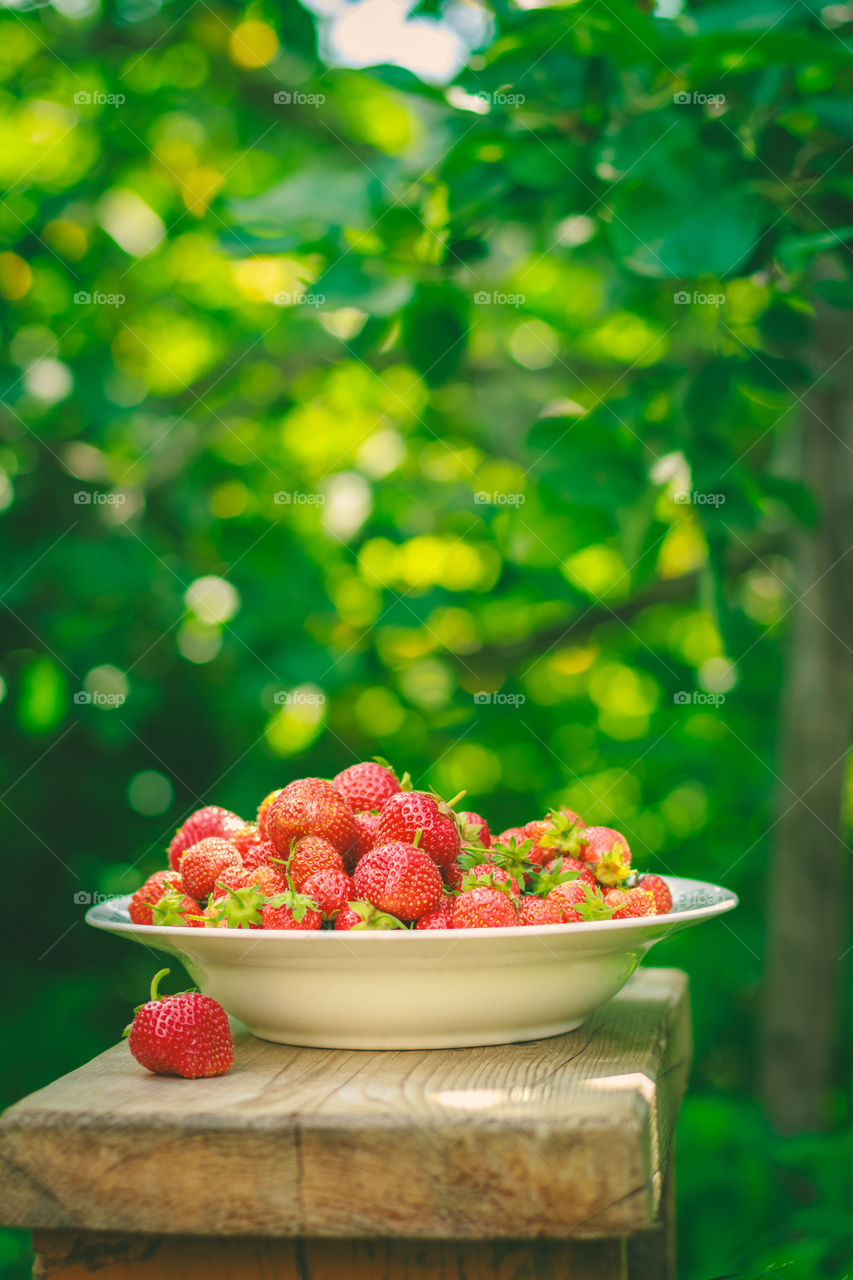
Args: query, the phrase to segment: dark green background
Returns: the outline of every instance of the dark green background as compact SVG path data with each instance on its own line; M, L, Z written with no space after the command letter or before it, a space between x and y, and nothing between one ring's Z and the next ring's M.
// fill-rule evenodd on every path
M696 1061L678 1132L680 1277L695 1280L741 1271L842 1280L852 1257L848 1059L826 1106L827 1133L786 1139L773 1136L755 1099L764 902L775 783L777 708L794 586L789 537L814 521L820 498L800 483L795 449L816 305L830 302L839 327L848 326L853 72L846 10L770 0L697 4L666 20L617 0L524 11L496 3L491 36L447 95L399 69L328 70L317 56L314 20L298 6L132 3L69 18L50 7L7 13L0 23L0 178L11 191L0 208L5 403L0 413L2 531L4 920L16 976L6 1009L1 1098L8 1103L113 1044L153 972L148 954L85 928L79 895L125 892L160 865L171 830L199 803L219 802L249 817L269 789L380 753L447 795L463 787L497 830L563 802L627 833L639 866L726 883L742 897L738 913L662 944L653 960L689 970L694 1002ZM2 1237L3 1276L26 1274L21 1234ZM79 692L127 695L117 708L74 703ZM320 105L274 103L280 90L323 96ZM190 584L212 575L221 585L194 607ZM78 94L124 94L124 103L74 102ZM78 293L124 296L120 304L74 301ZM324 299L277 307L277 292Z

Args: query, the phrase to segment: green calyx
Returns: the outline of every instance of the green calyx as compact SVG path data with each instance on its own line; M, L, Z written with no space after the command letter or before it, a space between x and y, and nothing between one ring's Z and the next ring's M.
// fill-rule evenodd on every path
M476 872L471 869L463 878L461 885L461 891L481 887L494 888L509 897L514 897L510 885L498 879L494 871L481 870Z
M186 927L185 908L186 896L176 890L169 890L156 902L152 904L152 923L157 925L175 927Z
M612 918L615 908L608 905L598 887L593 888L584 881L585 901L573 905L583 921L608 920Z
M352 926L352 930L378 930L401 929L406 930L410 927L394 916L375 907L371 903L364 901L355 901L348 904L351 909L360 917L360 923Z
M258 885L249 885L236 889L221 882L216 882L218 887L226 890L226 896L211 904L215 909L208 921L214 926L224 920L228 928L248 928L252 925L261 925L261 910L267 900Z
M559 852L575 856L582 846L581 827L578 819L570 819L564 814L557 810L550 810L548 814L549 827L538 840L539 845L546 848L552 848Z
M554 888L561 884L576 880L581 873L573 869L562 870L563 862L561 854L555 861L550 871L540 871L534 874L528 891L537 896L545 897Z
M158 971L154 976L151 982L149 1000L138 1005L134 1009L134 1016L139 1013L146 1003L154 1003L170 998L159 993L159 983L171 973L170 969L165 968ZM131 1031L132 1023L126 1026L122 1033L122 1039L127 1038ZM193 987L174 995L190 994L196 992L197 988Z
M266 904L274 908L286 907L291 913L296 923L301 923L310 909L319 912L320 908L314 899L296 891L288 876L289 889L265 900Z
M622 887L631 874L628 850L622 842L616 842L608 852L594 864L594 871L597 879L603 884L609 887Z

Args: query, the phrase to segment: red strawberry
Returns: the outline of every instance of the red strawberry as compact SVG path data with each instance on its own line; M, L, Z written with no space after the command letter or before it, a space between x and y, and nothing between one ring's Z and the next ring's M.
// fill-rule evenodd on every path
M359 812L354 815L354 819L358 833L358 838L356 843L347 853L344 858L346 869L351 872L361 858L375 846L379 825L379 814L370 812Z
M620 885L629 876L631 855L628 843L624 836L614 829L603 827L589 827L584 830L585 845L581 855L586 862L590 864L599 883L611 887Z
M611 919L612 909L605 901L600 889L591 887L579 878L558 885L550 891L545 899L559 915L561 923L572 923L582 921Z
M656 914L668 914L672 909L673 900L671 892L665 880L659 876L647 874L640 877L635 886L651 894L655 904Z
M228 835L228 839L240 855L241 859L245 862L246 856L264 842L256 823L248 823Z
M313 873L303 882L302 891L316 902L325 920L334 920L342 908L356 896L353 880L344 870L322 869Z
M517 926L521 923L514 898L510 893L496 887L482 886L462 890L454 900L453 909L453 928L480 928L510 926Z
M595 883L595 876L586 863L578 859L565 855L558 855L558 857L546 864L545 871L549 873L558 872L574 872L591 883Z
M519 904L519 914L522 924L526 926L561 923L562 919L561 914L556 905L543 898L535 896L523 896Z
M342 906L335 923L335 930L370 930L407 929L407 925L392 915L378 909L370 903L365 901L352 901Z
M499 844L508 847L514 839L517 846L523 844L528 838L523 827L517 827L508 828L496 836L492 836L492 846Z
M279 930L319 930L322 923L322 917L315 901L303 894L290 891L275 897L263 907L261 912L263 928Z
M520 896L521 891L517 879L507 870L503 867L490 862L476 864L465 872L460 887L465 890L481 885L492 886L505 886L514 896Z
M142 925L149 925L153 924L152 913L152 904L160 900L164 894L170 890L176 890L183 895L183 888L180 875L177 871L161 870L151 875L132 896L128 905L128 912L132 922Z
M428 854L437 865L446 866L454 860L461 850L461 842L455 814L451 808L436 796L428 793L412 791L393 794L382 807L377 835L377 845L392 842L412 843L420 830L419 848Z
M333 785L344 795L354 812L361 812L380 809L388 798L401 790L400 783L391 767L386 762L370 761L355 764L338 773L332 781Z
M131 1054L143 1067L156 1074L179 1076L190 1079L221 1075L229 1072L234 1060L234 1044L228 1020L223 1007L210 997L194 991L163 997L158 994L158 983L171 972L165 968L156 975L151 985L150 1000L137 1008L128 1032L128 1044Z
M208 837L224 837L245 826L244 821L235 814L217 806L207 806L192 813L177 831L168 848L168 860L172 870L178 869L181 854L189 847Z
M480 815L469 811L464 811L457 814L463 845L487 848L491 847L492 839L488 824Z
M525 824L524 830L527 838L533 838L535 845L529 856L531 862L542 866L559 853L579 856L584 846L584 838L585 832L582 820L577 814L570 810L551 811L546 819L534 820Z
M591 888L595 888L597 883L594 875L587 865L571 858L560 855L543 871L538 872L531 880L530 891L541 897L546 897L553 888L566 883L579 882L588 884Z
M467 869L460 864L458 860L454 861L440 868L445 883L448 888L456 890L460 889Z
M381 910L392 914L405 921L412 921L438 905L444 890L440 872L431 857L420 848L402 841L392 841L378 845L359 862L354 874L355 890L358 898L364 898Z
M230 841L215 837L208 837L191 846L181 856L179 869L185 892L199 901L207 899L213 889L220 872L228 865L242 865L240 856Z
M317 778L307 778L293 782L283 789L273 802L266 816L267 834L282 858L289 856L292 842L309 835L322 836L342 854L348 851L356 842L358 834L351 808L340 792L327 781Z
M656 915L655 902L653 894L641 888L636 887L630 890L610 889L604 894L607 905L613 912L612 918L616 920Z
M423 914L417 921L415 925L415 930L449 929L453 927L453 899L447 896L443 896L438 905L430 911Z
M169 890L156 902L151 905L152 923L156 926L183 927L204 927L204 920L201 915L199 904L192 898L177 890Z
M283 868L265 864L261 864L253 869L242 866L227 866L218 877L212 896L212 902L216 903L227 897L229 888L239 889L251 886L257 887L263 895L273 896L285 891L289 888Z
M243 856L243 866L250 870L263 865L272 865L279 857L278 852L269 840L263 840L258 844L251 846Z
M305 880L321 869L344 872L344 863L339 851L327 840L318 836L306 836L295 844L287 863L288 872L297 889L301 890Z
M264 799L259 806L256 819L258 828L261 835L266 838L270 838L267 829L266 822L269 811L273 803L281 793L281 789L277 789L269 793Z

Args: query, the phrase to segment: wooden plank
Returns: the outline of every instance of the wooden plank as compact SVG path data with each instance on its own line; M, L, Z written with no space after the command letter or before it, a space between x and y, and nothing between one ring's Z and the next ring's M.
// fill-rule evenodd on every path
M661 1176L686 1078L690 1049L685 976L677 971L642 969L613 1001L574 1033L527 1044L445 1051L354 1052L288 1048L239 1035L236 1068L225 1078L192 1082L151 1076L138 1067L122 1044L11 1108L0 1122L0 1204L5 1222L35 1227L158 1234L366 1237L377 1236L460 1239L628 1235L654 1223L660 1199Z
M388 1239L370 1240L333 1240L311 1239L267 1240L254 1238L152 1237L41 1232L34 1236L39 1280L102 1280L626 1280L624 1247L620 1241L507 1241L461 1242Z

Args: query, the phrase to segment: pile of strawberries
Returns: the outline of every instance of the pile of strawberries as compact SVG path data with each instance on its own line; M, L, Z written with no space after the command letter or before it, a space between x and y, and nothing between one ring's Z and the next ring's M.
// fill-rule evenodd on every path
M131 920L141 925L302 930L435 929L530 926L640 917L670 912L673 900L664 879L631 870L628 841L609 827L589 826L573 811L558 810L493 836L485 819L473 812L458 812L434 793L414 790L406 774L401 781L384 760L353 764L330 781L304 777L265 797L252 824L217 805L194 812L177 831L168 848L169 869L156 872L134 893L129 906Z

